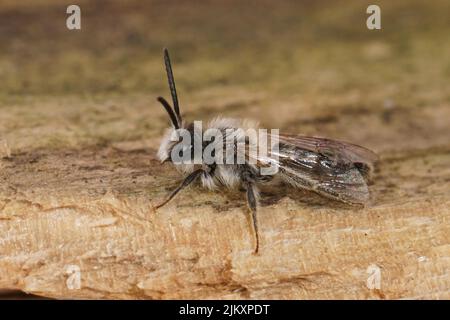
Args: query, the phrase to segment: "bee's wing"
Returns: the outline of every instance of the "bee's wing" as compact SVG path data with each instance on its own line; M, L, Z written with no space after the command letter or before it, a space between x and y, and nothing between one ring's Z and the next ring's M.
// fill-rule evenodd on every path
M378 160L378 156L372 151L366 148L353 144L349 143L325 138L300 135L278 134L279 141L288 144L295 146L299 148L326 155L349 162L356 163L360 163L373 169L373 164Z
M347 143L328 139L295 135L289 135L279 134L278 151L273 151L270 155L272 165L278 166L279 171L284 180L295 186L312 190L328 197L349 203L357 203L364 204L369 200L369 191L367 185L367 180L373 169L373 164L377 157L375 153L362 147ZM264 163L264 159L260 160Z

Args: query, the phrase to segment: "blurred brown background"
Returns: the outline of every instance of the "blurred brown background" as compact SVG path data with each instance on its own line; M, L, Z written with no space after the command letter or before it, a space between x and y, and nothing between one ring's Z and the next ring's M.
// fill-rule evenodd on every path
M367 30L366 23L368 1L163 1L78 1L82 11L82 31L69 31L65 25L67 1L8 1L0 5L0 79L1 134L7 138L13 148L92 144L102 141L149 138L160 132L167 123L164 112L155 101L155 96L168 94L162 62L162 47L169 47L172 57L183 111L192 117L199 117L207 108L206 117L219 113L229 116L243 115L261 120L265 126L312 133L336 134L386 148L398 140L414 145L411 134L421 142L430 126L447 127L442 117L435 118L433 112L449 102L450 44L448 40L450 3L446 1L379 1L382 12L382 30ZM349 137L341 130L328 131L332 116L347 118L348 113L372 110L382 113L388 109L388 119L394 122L407 112L417 113L410 120L417 130L410 131L401 124L397 131L367 133L364 138L357 133ZM325 118L311 126L310 119L318 114ZM368 120L360 113L356 119L363 127ZM38 134L39 139L27 140L30 135ZM337 119L344 127L346 120ZM288 121L282 117L288 112Z

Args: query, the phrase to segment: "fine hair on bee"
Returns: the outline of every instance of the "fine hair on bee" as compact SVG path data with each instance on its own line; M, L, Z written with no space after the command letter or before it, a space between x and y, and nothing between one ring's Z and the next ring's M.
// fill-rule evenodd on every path
M203 187L213 190L223 187L231 189L244 189L249 210L254 237L254 253L258 253L260 245L257 214L259 195L258 185L271 182L275 176L280 177L282 181L294 187L310 190L329 198L350 204L365 204L369 199L368 181L373 171L373 164L377 158L376 154L366 148L344 142L329 139L299 135L279 134L270 134L269 153L263 156L246 154L243 161L231 163L217 161L219 154L215 154L212 161L194 159L195 142L199 135L203 137L208 129L217 130L223 139L206 141L202 138L201 151L222 144L230 148L230 131L234 134L231 145L233 159L238 159L239 146L244 145L246 150L256 148L260 140L253 140L239 130L258 129L257 123L247 120L224 118L219 117L212 120L198 132L194 123L187 122L182 118L168 49L164 49L164 60L172 102L172 106L163 96L157 98L169 116L172 127L166 130L158 151L158 156L161 162L172 162L176 169L184 175L184 179L156 208L164 206L182 190L198 179ZM188 143L180 141L180 131L189 137ZM272 165L277 169L268 173L263 171ZM177 157L181 152L188 161L180 161Z

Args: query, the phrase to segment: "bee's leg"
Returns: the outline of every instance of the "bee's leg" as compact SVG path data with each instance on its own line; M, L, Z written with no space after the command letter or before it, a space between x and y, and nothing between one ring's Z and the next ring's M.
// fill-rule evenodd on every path
M256 186L251 182L245 182L246 191L247 195L247 201L249 208L251 212L251 217L255 239L255 248L254 253L257 254L259 250L259 235L258 231L257 210L257 193Z
M203 169L197 169L186 177L183 181L177 188L173 190L166 200L159 204L154 208L158 209L166 204L180 191L186 187L194 181L204 172Z

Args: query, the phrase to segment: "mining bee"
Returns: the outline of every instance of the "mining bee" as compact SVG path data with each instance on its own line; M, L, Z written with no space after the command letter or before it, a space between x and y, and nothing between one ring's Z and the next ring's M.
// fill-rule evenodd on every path
M184 129L193 139L179 150L185 151L192 151L195 132L193 123L185 122L181 115L175 83L168 51L164 48L164 60L173 106L161 96L157 98L169 115L172 126L166 133L159 148L158 156L162 162L172 162L179 171L183 173L185 177L181 184L170 193L166 200L156 206L157 209L168 203L175 195L195 181L199 179L204 187L211 189L216 189L222 187L245 190L255 239L254 253L259 251L259 239L257 218L258 196L258 185L269 183L275 178L280 178L282 182L294 187L313 191L323 196L349 204L364 205L369 199L368 182L373 170L377 155L373 152L363 147L344 142L323 138L289 134L277 134L271 146L270 152L264 157L246 155L242 163L220 163L213 161L197 163L174 161L174 148L180 144L177 132ZM225 137L230 135L230 130L236 130L242 128L253 128L258 126L247 120L223 118L216 118L203 127L200 136L208 129L216 129ZM237 134L234 138L231 148L236 153L238 144L244 144L246 150L254 146L244 134ZM229 147L229 141L212 141L208 143L203 142L201 146L203 151L212 144L223 143ZM274 165L277 169L275 174L261 174L261 169ZM191 161L194 156L190 155Z

